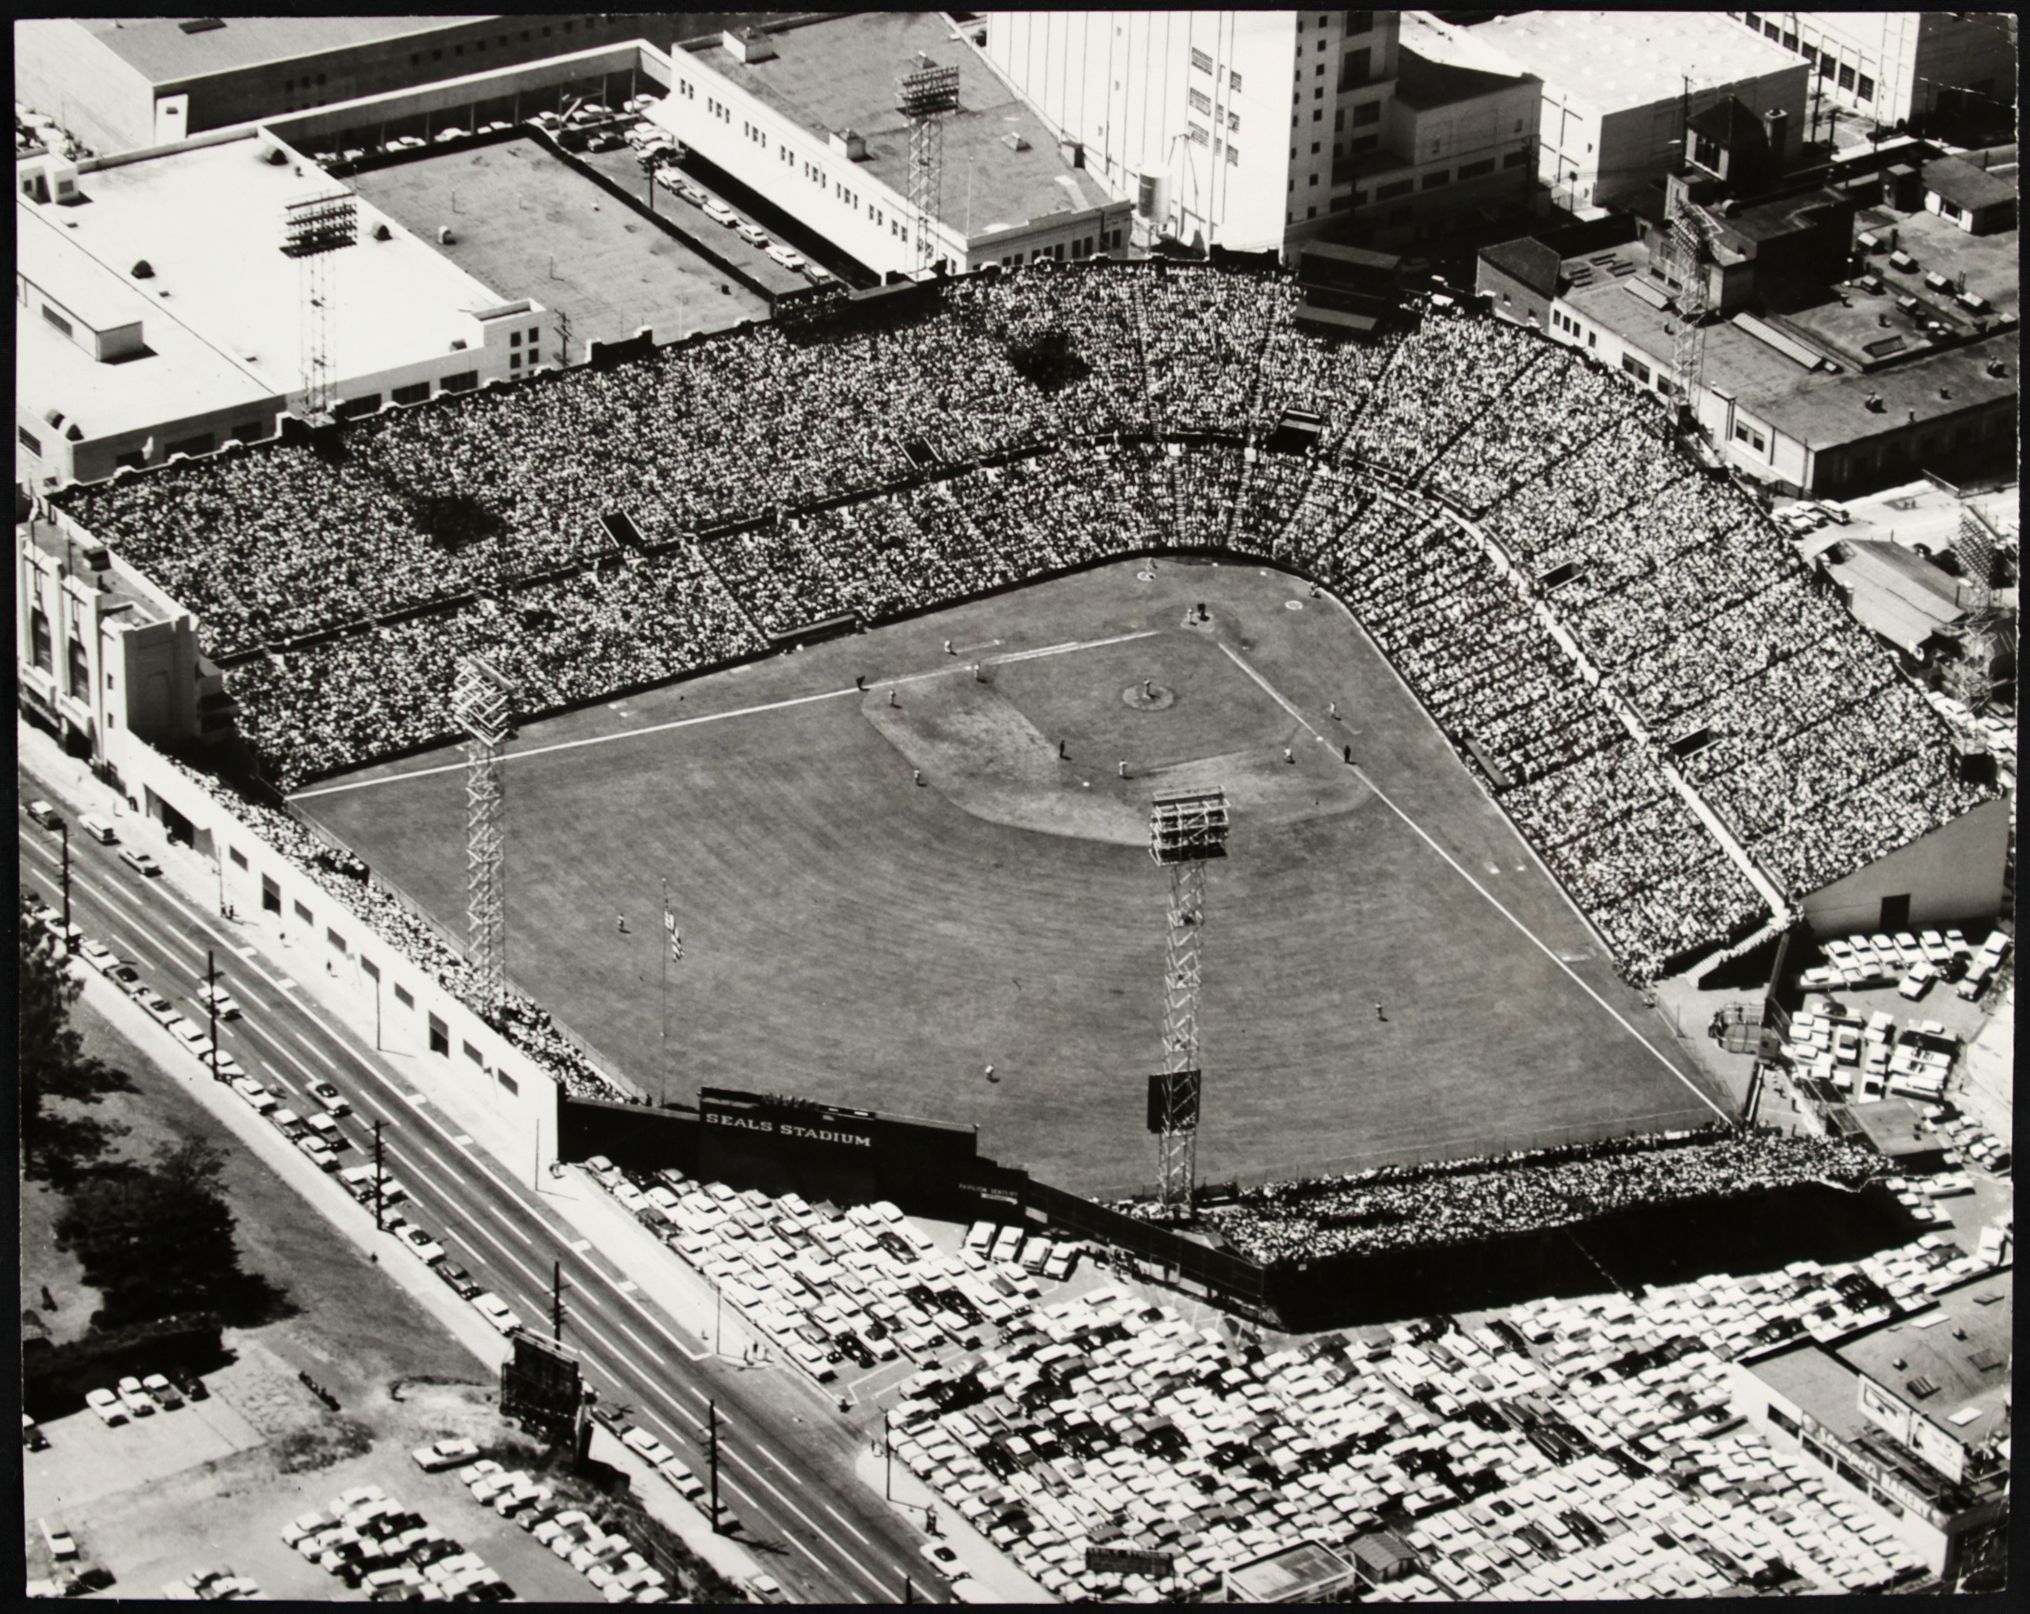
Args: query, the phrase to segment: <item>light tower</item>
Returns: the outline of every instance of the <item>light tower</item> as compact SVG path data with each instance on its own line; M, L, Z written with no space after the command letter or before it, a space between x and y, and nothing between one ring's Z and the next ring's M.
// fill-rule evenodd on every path
M300 414L315 425L329 419L335 387L331 354L332 295L330 261L335 253L357 243L357 197L343 189L322 193L285 205L281 251L298 260L301 273L300 337L304 390Z
M934 66L926 54L919 52L916 67L901 77L898 107L910 125L909 199L916 242L915 264L919 274L930 267L936 257L935 232L941 195L944 117L958 109L959 68Z
M488 1014L497 1015L505 997L505 940L502 750L512 728L516 685L484 656L474 654L461 659L452 697L453 717L468 736L466 775L468 814L468 916L470 961L478 969Z
M1202 1083L1198 1030L1206 862L1225 856L1229 817L1223 790L1166 793L1153 798L1150 822L1151 859L1171 872L1166 961L1163 1071L1149 1081L1148 1128L1158 1139L1159 1198L1167 1214L1189 1216L1195 1179L1195 1149Z

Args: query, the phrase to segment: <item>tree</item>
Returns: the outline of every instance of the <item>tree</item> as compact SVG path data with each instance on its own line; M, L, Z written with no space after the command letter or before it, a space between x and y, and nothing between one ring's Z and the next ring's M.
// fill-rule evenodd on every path
M93 1106L107 1093L131 1087L124 1075L87 1054L69 1015L82 987L68 972L24 898L20 908L18 982L18 1083L25 1178L65 1179L99 1154L108 1140L126 1130L116 1122L48 1111L47 1103L52 1098Z
M95 1329L113 1328L188 1312L211 1312L231 1321L263 1316L278 1297L265 1280L241 1271L234 1233L235 1218L219 1187L223 1160L216 1148L201 1140L189 1140L160 1150L153 1163L110 1162L82 1175L56 1228L59 1242L78 1256L88 1283L101 1292L103 1303L91 1321Z

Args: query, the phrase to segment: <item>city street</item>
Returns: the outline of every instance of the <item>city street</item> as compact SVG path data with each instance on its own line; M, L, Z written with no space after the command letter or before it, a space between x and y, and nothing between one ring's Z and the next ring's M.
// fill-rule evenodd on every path
M452 1256L534 1328L548 1331L552 1261L563 1263L566 1342L581 1354L590 1384L707 1476L708 1400L718 1403L721 1496L732 1530L796 1601L900 1602L906 1575L920 1599L943 1600L918 1552L924 1539L867 1491L852 1471L862 1434L842 1424L826 1395L785 1366L753 1369L713 1357L705 1339L641 1297L636 1283L563 1219L529 1178L547 1182L532 1162L523 1177L482 1156L474 1140L303 998L302 990L248 947L238 925L197 908L162 879L145 879L118 861L118 851L73 831L70 848L72 917L87 936L104 942L202 1028L206 948L216 955L220 984L245 1007L244 1017L221 1025L220 1045L300 1115L316 1115L323 1107L307 1090L313 1081L333 1082L354 1108L340 1123L353 1146L340 1157L347 1166L372 1161L374 1118L382 1119L386 1168L410 1190L398 1213L438 1236ZM60 837L20 819L23 885L61 909ZM80 805L23 774L22 795L49 795L74 823Z

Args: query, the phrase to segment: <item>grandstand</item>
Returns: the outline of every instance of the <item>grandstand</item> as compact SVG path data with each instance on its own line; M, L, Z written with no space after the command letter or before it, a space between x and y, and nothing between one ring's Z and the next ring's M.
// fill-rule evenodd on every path
M1170 551L1262 560L1313 579L1343 602L1590 922L1626 980L1641 985L1757 931L1785 904L1961 822L1995 790L1956 771L1944 725L1798 562L1750 495L1679 450L1657 399L1574 351L1503 323L1438 311L1369 340L1331 342L1297 323L1298 289L1286 276L1156 264L1037 264L864 303L841 297L796 320L689 341L633 362L380 414L321 442L268 445L60 494L55 507L193 612L243 711L242 727L268 782L290 791L446 742L452 665L483 649L520 681L537 716L746 662L842 615L873 625L1104 562ZM1296 413L1318 423L1306 453L1262 446Z

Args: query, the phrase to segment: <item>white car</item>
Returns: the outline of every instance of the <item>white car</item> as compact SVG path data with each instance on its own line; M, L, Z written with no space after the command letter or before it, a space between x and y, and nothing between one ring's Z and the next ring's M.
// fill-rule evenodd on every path
M300 1543L317 1536L332 1528L335 1522L330 1516L320 1511L312 1511L299 1516L283 1528L281 1535L285 1545L298 1549Z
M1920 961L1913 966L1899 983L1898 990L1900 995L1913 1001L1921 999L1938 977L1938 970L1929 961Z
M771 245L770 237L758 227L750 223L743 223L736 226L736 233L740 239L757 248L765 249Z
M118 962L111 950L95 940L87 939L79 943L78 953L88 965L102 974L106 973Z
M86 1398L87 1404L108 1427L126 1423L129 1418L128 1410L112 1390L100 1388L89 1391Z
M161 1373L153 1373L142 1377L142 1387L163 1410L176 1410L185 1404L182 1393Z
M637 1426L628 1429L621 1437L622 1443L642 1457L652 1465L658 1466L674 1459L674 1454L650 1432Z
M446 1259L445 1248L423 1229L413 1224L403 1223L396 1230L396 1237L404 1246L429 1266Z
M313 1081L309 1088L310 1095L317 1099L330 1116L343 1116L350 1113L351 1106L334 1085L325 1081Z
M297 1147L314 1164L327 1173L334 1173L338 1170L339 1162L329 1143L314 1132L306 1132L295 1139Z
M708 1500L707 1487L683 1463L673 1457L658 1466L658 1474L684 1498L695 1504L705 1504Z
M832 284L837 277L823 265L807 259L803 266L803 272L814 284L821 285Z
M196 995L200 1001L207 1004L219 1020L230 1020L240 1018L242 1014L242 1007L227 991L211 982L207 982L199 987Z
M279 1103L275 1096L259 1082L250 1077L243 1076L232 1081L230 1085L245 1101L259 1113L265 1114L277 1108Z
M471 1440L460 1438L446 1438L412 1452L413 1460L426 1472L437 1472L461 1466L478 1459L478 1448Z
M802 271L806 262L800 253L779 243L767 247L767 255L785 269L794 272Z
M157 1022L164 1025L179 1017L173 1003L151 988L143 986L136 989L133 994L136 1002Z
M954 1580L966 1577L968 1572L949 1547L940 1542L931 1542L921 1549L922 1555L948 1579Z
M497 1332L505 1336L522 1324L509 1307L496 1295L490 1292L483 1292L473 1298L471 1303Z
M162 874L161 866L147 853L131 846L123 845L120 850L119 858L145 877L154 877Z
M117 1392L121 1401L131 1416L139 1417L151 1416L159 1410L156 1404L143 1388L138 1377L128 1376L118 1380Z
M703 206L704 214L725 227L735 227L740 223L737 214L716 198L708 197Z

